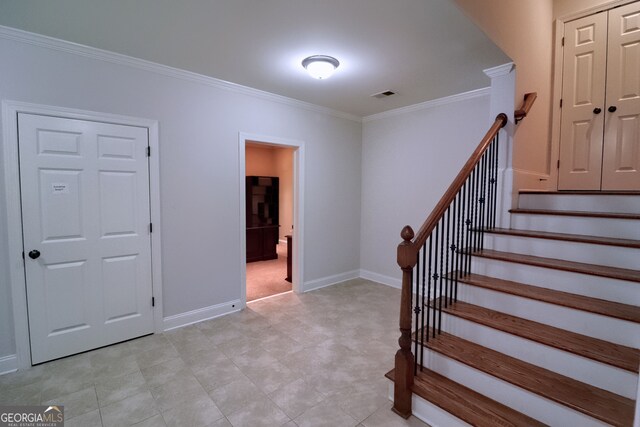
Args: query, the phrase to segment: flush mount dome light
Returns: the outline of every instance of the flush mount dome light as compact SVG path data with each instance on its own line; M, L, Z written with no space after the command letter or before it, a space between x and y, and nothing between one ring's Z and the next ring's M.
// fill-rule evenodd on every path
M339 65L339 61L337 59L330 56L320 55L316 55L305 58L302 62L302 65L313 78L320 79L325 79L330 77Z

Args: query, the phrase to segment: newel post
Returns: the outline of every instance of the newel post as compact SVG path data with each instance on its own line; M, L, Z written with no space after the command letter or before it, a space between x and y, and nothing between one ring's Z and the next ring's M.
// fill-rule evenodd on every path
M417 262L417 252L413 243L414 232L410 226L405 226L400 234L404 242L399 244L397 252L397 261L403 272L400 315L399 324L401 335L398 342L400 347L395 356L394 406L392 410L406 419L412 414L412 388L414 377L414 368L415 358L411 351L411 343L412 309L411 305L413 276L413 269Z

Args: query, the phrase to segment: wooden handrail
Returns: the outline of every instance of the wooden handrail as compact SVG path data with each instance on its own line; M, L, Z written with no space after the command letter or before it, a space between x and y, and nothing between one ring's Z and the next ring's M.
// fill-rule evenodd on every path
M531 109L537 97L536 91L531 93L524 94L524 98L523 102L522 107L514 112L515 123L518 124L521 120L525 118Z
M508 119L506 114L500 113L476 149L456 177L416 235L410 226L404 227L401 233L402 242L397 247L397 261L402 270L402 279L401 302L399 325L401 335L398 341L400 347L396 353L395 360L394 400L393 411L406 418L410 416L412 411L412 389L415 371L416 358L411 351L412 313L412 298L413 270L417 263L419 250L425 243L453 201L496 137L500 129L506 125Z
M496 116L495 121L478 146L454 180L427 219L421 227L412 242L415 247L420 248L426 241L440 219L452 202L468 177L500 129L506 125L508 119L506 114L501 113Z

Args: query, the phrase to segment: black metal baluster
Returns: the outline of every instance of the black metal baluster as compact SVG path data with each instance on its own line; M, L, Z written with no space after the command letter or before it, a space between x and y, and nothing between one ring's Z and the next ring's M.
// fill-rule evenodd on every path
M444 306L447 307L448 305L448 265L449 257L448 250L449 230L449 226L448 215L450 207L449 206L443 215L441 220L443 224L443 243L442 264L444 269L443 276L444 298Z
M435 229L435 234L436 236L434 248L434 273L433 277L434 281L434 293L433 308L432 331L432 335L435 339L436 330L436 326L437 304L436 295L439 295L438 284L439 279L438 272L438 256L439 230L439 223L437 223Z
M430 314L432 307L431 307L433 299L431 297L431 292L432 256L433 232L429 237L429 253L428 270L428 274L427 278L428 282L427 307L427 321L426 326L427 334L426 332L427 341L428 343L429 338ZM434 293L435 295L435 288Z
M424 317L426 308L425 307L426 267L426 241L421 249L422 253L422 291L421 314L420 342L421 344L420 363L420 367L421 371L423 370L424 352L424 335L425 321ZM428 303L428 297L427 299L427 305Z
M456 237L455 247L456 259L456 277L454 287L454 301L457 301L458 289L458 282L462 274L461 269L461 262L463 261L463 257L460 251L460 246L464 228L461 223L461 219L464 219L463 203L464 197L463 188L464 190L464 183L462 189L457 195L457 203L458 207L457 211L456 230L457 228Z
M442 229L440 243L440 266L439 277L440 295L438 301L438 334L442 333L441 332L443 294L442 290L446 283L444 283L444 274L445 276L444 267L444 262L445 230L444 231L445 225L442 218L439 223L442 223ZM445 290L445 298L446 296L446 288Z
M470 239L471 233L470 229L472 224L471 216L472 218L471 195L472 185L470 177L466 181L465 187L466 197L466 208L467 212L465 221L466 235L465 247L464 249L466 254L465 261L465 269L467 275L470 272L471 254L471 243Z
M493 167L495 152L495 145L493 139L489 147L489 157L488 161L489 173L489 193L487 205L487 226L489 230L494 228L493 222L494 214L493 208L494 204L495 192L495 182L493 174L494 172Z
M473 252L477 251L477 232L478 210L478 179L477 175L478 169L476 164L473 170L472 175L473 189L472 200L473 206L472 204L473 212L472 227L470 231L473 233L472 238L472 242Z
M480 166L480 177L481 175L480 184L481 188L479 201L480 205L479 236L478 247L481 251L484 247L484 239L486 208L486 194L487 172L487 155L486 153L481 157Z
M453 254L449 255L451 250L450 236L451 232L451 210L455 205L455 198L454 200L446 212L447 228L447 241L445 250L446 254L445 273L447 290L446 293L445 306L449 306L452 301L452 277L453 272L451 268L451 262L453 259Z
M414 354L415 356L414 361L414 372L417 372L418 358L420 347L420 343L418 338L419 334L419 321L420 309L419 305L420 297L420 256L419 252L416 254L417 260L415 268L415 292L416 292L414 312L415 316L415 349Z
M497 198L499 197L498 192L498 176L499 154L499 133L494 139L494 144L496 148L496 154L494 160L494 183L496 195L493 202L493 213L494 211L493 220L493 227L495 228L496 223L497 209Z

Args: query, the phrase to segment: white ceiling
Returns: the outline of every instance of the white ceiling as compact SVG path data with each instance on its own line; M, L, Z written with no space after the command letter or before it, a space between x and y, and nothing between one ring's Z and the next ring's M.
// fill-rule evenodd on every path
M490 82L481 70L505 63L509 60L457 7L451 0L93 0L0 0L0 24L144 59L323 106L361 117L487 86ZM302 59L313 54L332 55L341 61L340 67L331 79L320 81L310 78L300 64ZM393 90L398 94L382 100L369 96L385 90Z

